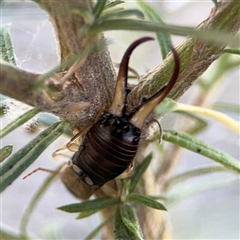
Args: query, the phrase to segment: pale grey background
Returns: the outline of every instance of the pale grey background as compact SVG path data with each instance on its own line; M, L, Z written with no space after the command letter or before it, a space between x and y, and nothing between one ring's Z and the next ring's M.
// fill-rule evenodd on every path
M226 182L226 186L192 196L182 201L173 207L169 208L166 215L169 219L169 225L172 230L174 239L239 239L239 182L233 174L219 173L184 182L176 188L185 190L194 186L208 184L212 182ZM7 5L1 10L1 24L11 23L11 32L18 66L29 71L44 72L54 67L57 63L57 57L55 51L55 44L50 23L45 12L39 9L36 4L26 1L22 2L12 1L6 1L12 3ZM52 239L51 233L57 232L59 239L83 239L100 221L97 215L81 221L75 221L76 215L62 212L56 209L56 207L77 201L67 191L59 179L52 184L47 193L42 199L33 214L28 229L36 239ZM4 225L18 229L22 215L32 197L48 174L43 172L38 172L24 181L20 178L1 195L1 221ZM211 1L150 1L159 12L163 12L166 22L179 25L195 26L207 17L213 5ZM198 136L213 146L217 147L239 159L239 137L222 125L210 119L208 130ZM131 65L142 74L159 63L161 57L157 49L157 43L147 44L135 52L131 59ZM127 46L135 39L148 33L113 31L106 34L111 43L109 47L113 61L118 62ZM239 69L226 76L219 91L219 95L215 101L234 103L239 103ZM52 144L22 176L39 167L53 169L60 164L51 157L51 153L68 141L66 138L62 137ZM192 168L196 168L201 165L211 165L211 161L198 155L185 151L177 165L176 172L180 173ZM27 133L23 126L1 140L1 147L12 143L15 151L35 136ZM182 99L183 103L189 101L197 87L193 87ZM2 127L14 117L10 115L0 119ZM174 37L174 45L178 44L184 39L181 37ZM171 121L171 116L163 122L163 127L172 128L166 123ZM128 1L128 5L135 6L136 1ZM231 114L235 119L239 118L238 114ZM19 109L13 110L19 114Z

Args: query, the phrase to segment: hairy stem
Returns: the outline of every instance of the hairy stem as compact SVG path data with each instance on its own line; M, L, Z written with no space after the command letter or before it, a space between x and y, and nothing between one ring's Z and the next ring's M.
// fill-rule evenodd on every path
M177 81L177 83L171 92L170 97L174 99L177 99L183 95L211 64L214 61L219 57L222 51L227 45L218 45L189 37L181 44L177 48L181 63L181 73ZM171 75L173 67L173 59L169 57L165 61L150 71L142 78L140 83L136 86L128 96L129 104L134 107L140 103L143 97L151 96L167 83ZM221 31L226 31L235 35L239 30L240 26L240 2L232 0L220 3L218 8L212 10L208 19L201 23L198 28L202 29L213 29Z

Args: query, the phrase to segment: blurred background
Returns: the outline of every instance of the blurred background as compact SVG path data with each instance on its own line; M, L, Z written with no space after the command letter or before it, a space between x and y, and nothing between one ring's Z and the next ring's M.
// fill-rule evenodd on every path
M170 206L166 215L169 227L172 232L173 239L240 239L239 226L240 210L239 201L239 180L235 174L227 172L218 172L194 178L175 185L169 193L177 197L179 193L185 193L186 197ZM1 10L1 25L11 24L11 34L18 67L32 72L43 73L53 68L58 62L54 35L47 14L34 3L29 1L6 1ZM82 239L100 223L100 218L97 214L85 220L75 220L76 215L63 212L55 208L78 201L65 188L58 178L42 198L32 215L28 227L28 233L35 239ZM17 232L24 212L35 193L50 174L43 172L38 172L23 181L22 177L38 167L54 169L62 163L52 158L51 154L57 149L61 147L68 141L67 137L62 136L49 147L29 169L1 194L1 223L4 228L10 228ZM166 23L194 27L207 18L213 6L212 1L181 1L148 1L161 15ZM209 144L226 152L239 160L239 136L216 121L208 119L208 128L197 136ZM239 104L239 68L226 75L209 99L209 104L218 103ZM157 65L162 60L157 43L148 43L136 49L129 64L142 75ZM14 145L14 152L25 144L44 128L36 123L37 118L43 120L48 117L43 113L27 124L19 128L1 140L1 147L10 144ZM109 48L113 61L118 63L128 45L136 39L150 33L122 31L112 31L105 34L109 44ZM216 165L211 160L185 150L178 159L172 175L179 174L198 167ZM10 99L3 99L8 102L9 110L5 116L0 119L2 128L9 122L24 112L29 107ZM199 88L196 83L179 101L190 104ZM170 114L162 121L163 129L172 129L174 123L172 118L176 119L177 114ZM174 46L180 44L185 38L173 35ZM135 1L127 1L126 8L139 8ZM239 121L239 112L224 112ZM206 77L212 74L209 68ZM28 129L32 127L37 130L32 132Z

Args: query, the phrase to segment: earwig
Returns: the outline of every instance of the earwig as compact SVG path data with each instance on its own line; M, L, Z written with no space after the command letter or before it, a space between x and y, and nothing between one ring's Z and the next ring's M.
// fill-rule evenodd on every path
M178 77L180 69L180 61L176 50L172 48L171 50L173 54L175 65L173 73L168 83L151 97L142 102L140 105L127 114L127 94L128 96L127 83L128 65L130 56L134 49L140 44L154 39L150 37L144 37L130 44L124 55L121 62L117 79L115 93L113 101L108 111L102 115L96 124L94 124L86 134L78 149L69 162L60 173L60 177L65 184L75 195L81 199L87 199L99 188L107 182L130 170L133 166L133 161L136 155L138 149L138 145L141 137L141 130L146 119L160 102L166 97L174 85Z

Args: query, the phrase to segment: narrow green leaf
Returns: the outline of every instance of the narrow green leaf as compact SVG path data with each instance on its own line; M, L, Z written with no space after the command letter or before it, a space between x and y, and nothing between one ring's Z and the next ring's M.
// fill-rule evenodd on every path
M182 174L177 175L167 180L167 181L164 185L164 189L166 190L170 188L175 184L186 180L191 179L194 177L202 176L204 174L210 174L216 172L224 172L229 171L231 170L224 168L226 167L220 166L210 166L208 167L200 168L189 171Z
M120 0L117 0L107 3L104 10L106 10L110 8L112 8L120 4L124 3L124 1Z
M198 39L204 40L218 44L223 44L230 45L228 44L238 45L238 39L235 39L234 36L229 33L221 32L219 30L211 29L197 29L190 27L185 27L173 25L169 25L140 20L132 19L110 19L112 20L107 20L95 25L91 28L92 32L97 31L97 32L115 30L128 30L141 31L160 32L183 36L187 36L189 35Z
M4 147L0 149L0 163L4 161L5 159L11 155L13 148L13 146L11 145L6 145L8 146L4 146Z
M193 187L186 189L182 188L178 188L178 189L177 193L175 190L173 193L169 193L166 195L166 199L169 206L179 203L179 202L195 195L199 195L207 191L213 192L214 191L217 189L221 188L224 189L228 189L232 187L233 185L238 186L239 186L239 179L234 179L236 180L225 181L221 180L217 182L213 181L212 183L210 180L209 184L204 184L194 185Z
M240 50L238 49L232 49L226 48L228 49L224 49L223 52L223 53L227 53L232 54L240 55Z
M240 106L239 104L229 103L219 102L214 103L211 107L212 108L215 110L224 112L226 111L236 113L238 113L239 115L240 111Z
M135 213L132 207L127 204L122 204L124 205L120 205L119 210L120 208L120 212L121 218L123 223L129 231L133 233L136 239L143 239L139 223ZM127 239L131 239L129 238L124 238Z
M0 109L0 117L6 114L6 106L1 106Z
M1 169L0 173L1 179L0 192L4 191L9 185L13 183L13 181L17 179L22 172L35 161L42 152L55 140L62 134L67 127L69 127L69 123L65 122L58 122L47 128L31 141L11 156L5 161L0 165L0 169Z
M106 19L123 18L136 16L137 18L144 19L144 17L143 13L139 10L135 9L121 10L113 9L115 10L109 11L108 12L103 14L99 19L99 21L105 21Z
M48 189L51 185L51 184L55 179L58 175L59 172L62 167L62 165L56 169L53 174L50 175L37 190L37 191L33 197L28 205L27 209L25 210L23 215L22 218L20 226L20 230L22 238L22 239L27 238L27 233L26 228L31 216L33 213L34 209L37 205L39 201L43 195Z
M16 62L14 56L13 48L10 35L10 25L5 25L0 28L0 59L1 59L12 64L16 65Z
M141 204L143 204L149 207L160 210L166 210L164 211L168 210L163 206L164 205L160 203L153 198L154 197L142 195L132 193L127 196L127 201L134 202Z
M226 153L223 152L217 149L210 146L201 140L198 139L186 133L170 130L164 130L163 133L163 140L168 141L187 149L207 157L223 165L228 168L237 172L238 173L240 173L240 164L237 160Z
M0 7L2 7L3 3L7 0L0 0Z
M239 134L240 134L240 127L238 121L237 121L225 114L224 113L212 110L212 109L195 106L190 105L181 103L177 103L177 110L180 111L185 111L200 114L205 116L210 117L218 121L235 132Z
M76 219L82 219L90 216L98 212L100 210L91 210L87 211L84 211L80 212Z
M23 238L16 233L14 231L14 233L7 229L6 230L4 226L1 226L0 231L0 237L1 237L0 239L3 240L26 240L31 238Z
M64 211L73 213L77 212L88 211L94 211L92 210L98 211L103 209L120 203L120 200L107 197L103 197L105 198L102 198L91 200L84 202L67 205L59 207L58 209Z
M93 10L93 12L95 16L96 19L98 19L103 11L105 6L107 2L107 0L98 0Z
M218 4L218 0L212 0L212 1L216 8L217 8L219 3Z
M34 108L33 108L17 118L5 126L0 132L0 138L1 138L9 133L18 127L25 123L30 119L36 115L36 114L40 112L38 109Z
M198 133L203 131L208 125L207 121L206 121L202 118L196 114L189 112L177 111L177 113L179 113L193 120L194 120L195 124L195 125L188 128L187 131L188 134L195 135Z
M136 186L141 178L143 174L146 170L150 163L152 158L152 153L151 153L145 157L141 164L140 164L136 167L134 171L135 171L134 175L131 178L131 180L129 190L130 193L134 191Z
M178 106L178 103L175 101L169 98L166 98L156 107L155 112L158 114L165 114L169 112L171 112L176 110Z
M171 49L169 48L172 46L171 37L169 33L156 32L157 37L161 51L162 57L164 60L165 58ZM148 19L156 23L165 24L164 22L156 10L149 4L141 0L138 0L138 3L143 10Z
M133 233L133 232L129 230L123 222L120 212L119 208L118 208L115 214L114 227L115 240L123 240L127 239L132 240L138 240L143 239L138 237Z

